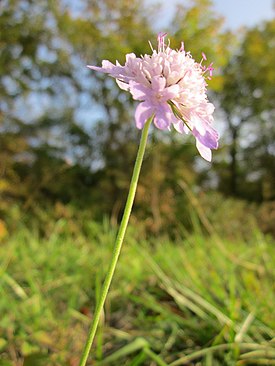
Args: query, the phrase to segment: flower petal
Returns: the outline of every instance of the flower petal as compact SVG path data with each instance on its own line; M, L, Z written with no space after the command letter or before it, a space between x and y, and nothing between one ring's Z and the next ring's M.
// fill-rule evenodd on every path
M102 63L102 67L93 66L91 65L87 65L87 67L93 70L108 74L115 78L121 78L125 77L125 75L124 66L116 65L107 60L103 60Z
M130 87L127 83L123 82L118 79L116 79L116 82L119 87L123 90L128 91Z
M153 76L151 80L152 88L154 90L158 92L163 90L164 89L166 84L166 80L165 77L161 76Z
M103 60L102 63L102 67L93 66L91 65L87 65L87 67L93 70L94 70L105 73L111 73L114 68L118 68L114 64L107 60Z
M146 121L151 117L154 112L150 105L149 105L145 102L139 104L138 105L135 112L135 117L136 125L138 129L142 129Z
M181 133L181 134L185 132L184 127L184 125L182 121L180 120L179 120L175 123L173 123L173 125L177 132Z
M151 91L145 86L141 84L131 80L129 82L129 89L133 97L133 99L143 101L148 98L148 95L150 95Z
M165 101L176 98L179 96L180 89L179 85L175 85L168 87L163 90L162 95L162 101Z
M161 104L156 107L154 122L154 123L156 127L162 130L166 129L170 129L170 127L171 123L175 123L177 120L170 108L168 104Z
M217 149L218 147L218 139L219 135L218 134L211 126L207 126L207 129L204 130L202 135L195 127L192 131L193 135L197 138L196 139L200 141L200 143L207 147L211 149Z
M168 122L164 115L158 113L158 115L157 113L154 119L154 123L156 127L162 130L169 129L170 125L169 120Z
M86 66L91 69L99 72L107 73L110 72L106 70L102 67L100 67L89 65Z
M196 145L197 149L202 157L206 160L206 161L211 162L212 158L212 153L211 149L206 147L202 144L201 145L200 141L196 140Z
M202 118L195 112L191 112L190 117L191 125L195 127L193 128L196 129L197 133L201 135L204 135L205 133L205 124Z

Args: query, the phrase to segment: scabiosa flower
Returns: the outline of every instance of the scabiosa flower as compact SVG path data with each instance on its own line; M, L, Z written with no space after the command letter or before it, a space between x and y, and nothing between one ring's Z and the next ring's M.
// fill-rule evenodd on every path
M207 84L206 79L211 79L213 71L212 63L207 67L201 64L208 59L203 52L200 63L195 62L190 53L185 51L183 42L179 50L172 50L165 42L165 34L161 32L158 36L158 51L154 50L152 46L152 55L146 55L139 57L132 53L126 55L126 61L124 67L118 63L113 64L105 59L102 63L102 67L87 66L94 70L106 73L115 78L120 88L129 91L134 99L140 101L135 112L135 119L137 128L142 129L147 119L154 115L153 121L156 127L163 130L170 130L172 125L181 134L191 132L196 140L196 147L203 158L211 162L211 149L217 149L219 135L212 126L214 107L207 99L206 90Z

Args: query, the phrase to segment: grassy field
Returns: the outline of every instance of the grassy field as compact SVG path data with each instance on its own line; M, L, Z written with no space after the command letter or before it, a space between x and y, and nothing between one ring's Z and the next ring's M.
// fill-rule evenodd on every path
M274 241L264 237L256 231L248 243L240 239L230 242L213 234L209 236L202 234L198 225L193 235L184 233L173 241L163 238L146 239L137 233L133 227L129 229L93 350L90 365L152 365L202 365L206 366L255 365L275 365L275 347L274 284L275 252ZM116 231L107 221L100 225L92 222L87 225L85 234L71 235L67 220L60 219L47 237L41 238L37 232L21 226L0 244L0 365L37 365L77 365L93 311L108 264Z

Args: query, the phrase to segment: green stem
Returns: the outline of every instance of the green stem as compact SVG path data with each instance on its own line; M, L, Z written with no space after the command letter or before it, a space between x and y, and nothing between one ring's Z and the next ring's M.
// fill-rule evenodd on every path
M89 354L97 329L101 313L104 306L105 302L109 289L114 273L121 249L128 224L134 200L136 192L138 180L144 155L148 134L149 128L151 123L154 116L151 116L147 121L144 126L136 159L127 199L124 212L118 233L114 247L110 265L103 285L102 292L97 305L95 311L92 323L90 328L85 346L82 355L79 366L85 366L88 358Z

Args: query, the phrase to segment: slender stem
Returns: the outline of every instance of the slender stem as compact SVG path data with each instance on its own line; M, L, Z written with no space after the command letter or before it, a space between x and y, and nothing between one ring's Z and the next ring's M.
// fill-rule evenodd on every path
M88 358L89 354L97 329L101 313L104 306L105 302L109 289L114 273L121 249L129 220L135 196L137 187L138 180L144 155L148 134L149 128L151 123L154 116L151 116L147 121L144 126L136 159L134 167L128 195L122 219L116 240L109 268L103 285L102 292L96 307L92 323L90 328L85 346L82 355L79 366L85 366Z

